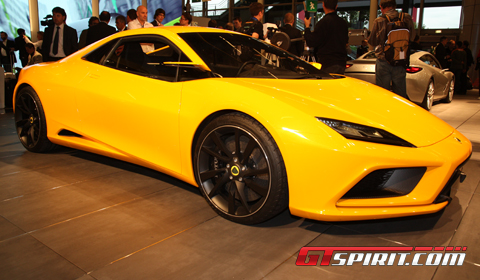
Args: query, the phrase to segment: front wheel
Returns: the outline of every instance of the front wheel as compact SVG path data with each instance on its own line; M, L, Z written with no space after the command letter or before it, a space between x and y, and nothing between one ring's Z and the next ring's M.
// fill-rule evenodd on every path
M197 142L194 153L194 173L201 192L211 207L221 216L235 222L245 224L254 224L263 222L277 215L288 206L288 188L286 171L282 156L273 138L263 126L255 120L245 115L237 113L233 113L218 117L208 124L201 133Z
M427 90L423 101L421 106L425 109L429 111L432 107L434 98L434 90L435 92L434 84L432 80L430 80L428 86L427 85Z
M47 137L47 132L45 115L43 109L43 107L39 98L35 91L30 87L26 87L21 89L16 96L15 103L15 125L18 137L23 146L28 150L34 152L45 152L52 149L56 146L50 142Z

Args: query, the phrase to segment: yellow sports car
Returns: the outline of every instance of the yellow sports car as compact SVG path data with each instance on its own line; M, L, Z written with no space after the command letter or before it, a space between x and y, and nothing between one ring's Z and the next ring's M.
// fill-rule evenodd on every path
M330 75L276 47L238 33L215 29L195 27L159 27L120 32L88 46L57 62L35 65L22 70L14 95L15 122L19 139L28 151L44 152L61 145L104 155L151 168L198 186L209 204L220 215L235 222L247 224L259 223L271 218L288 207L293 215L325 221L339 221L386 218L433 213L445 207L450 201L449 193L453 184L464 178L461 168L472 152L471 142L455 129L416 105L370 83L338 75Z

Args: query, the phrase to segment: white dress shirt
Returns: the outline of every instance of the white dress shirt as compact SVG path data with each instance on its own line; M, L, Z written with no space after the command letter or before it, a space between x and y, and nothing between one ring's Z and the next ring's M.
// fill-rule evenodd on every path
M55 56L53 53L53 45L57 30L57 25L54 26L54 30L53 34L52 41L50 48L50 52L49 53L50 57L60 57L62 58L66 56L63 47L63 42L65 23L62 23L59 27L60 27L59 32L59 39L58 52Z
M147 28L154 27L150 22L146 21L142 27L141 23L137 20L139 19L136 19L128 23L128 30L143 28Z

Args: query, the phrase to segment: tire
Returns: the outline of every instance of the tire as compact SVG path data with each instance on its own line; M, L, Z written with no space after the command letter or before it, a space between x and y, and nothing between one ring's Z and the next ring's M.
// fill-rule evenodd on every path
M434 84L432 80L430 80L428 85L427 88L424 99L421 105L423 108L429 111L430 111L433 104L435 88L434 89Z
M453 77L448 86L448 91L447 95L442 101L446 103L451 103L453 99L455 83L455 77L454 79Z
M221 216L229 220L243 224L257 224L272 218L288 207L288 187L286 171L283 159L278 147L270 134L262 125L252 118L239 113L232 113L216 118L205 127L199 137L194 150L194 169L195 177L201 192L211 207Z
M16 96L15 103L15 125L18 137L23 146L28 150L32 152L46 152L51 150L56 146L50 142L47 137L47 132L46 121L43 107L39 98L35 91L30 87L26 87L21 89Z

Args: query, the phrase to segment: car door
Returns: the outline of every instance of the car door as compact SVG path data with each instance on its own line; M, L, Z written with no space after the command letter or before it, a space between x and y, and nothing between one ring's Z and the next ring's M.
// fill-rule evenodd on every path
M433 55L429 54L426 54L422 56L422 61L429 65L428 66L429 71L431 72L434 80L435 92L435 96L438 97L444 95L445 89L447 85L448 81L447 77L444 75L444 71L440 65L440 64Z
M180 106L182 83L177 81L178 67L167 63L177 62L188 59L169 40L157 35L143 35L124 38L104 46L105 50L98 49L99 54L90 60L90 55L86 57L86 62L89 72L79 85L85 90L77 95L77 102L83 131L86 136L121 153L142 161L147 161L166 168L176 172L180 172L178 117ZM101 59L95 64L95 59Z

